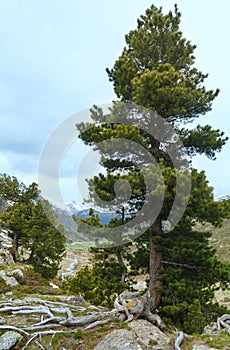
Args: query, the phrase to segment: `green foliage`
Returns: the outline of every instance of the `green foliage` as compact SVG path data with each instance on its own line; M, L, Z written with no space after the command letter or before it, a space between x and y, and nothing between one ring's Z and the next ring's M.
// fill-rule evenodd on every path
M38 201L34 207L33 207L31 216L26 228L29 238L28 243L24 246L30 251L30 255L28 260L34 267L35 271L40 272L42 276L48 278L52 278L56 276L59 268L59 265L64 256L65 250L65 246L66 238L64 234L64 228L60 225L55 228L47 216L49 210L49 217L53 214L53 221L55 219L57 225L57 215L52 212L51 205L46 201L42 203L42 201Z
M190 334L195 333L201 334L206 324L206 321L202 312L201 309L200 301L197 299L196 299L193 304L189 306L188 310L187 319L184 323L184 328L186 332Z

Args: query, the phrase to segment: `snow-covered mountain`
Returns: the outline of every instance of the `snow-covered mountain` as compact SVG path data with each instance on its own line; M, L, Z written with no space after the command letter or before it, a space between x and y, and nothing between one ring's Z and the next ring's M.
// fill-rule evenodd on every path
M224 195L219 195L215 197L216 202L217 201L221 201L228 200L230 199L230 194L222 194Z
M26 190L26 188L27 188L25 184L16 177L8 174L6 173L0 173L0 177L3 178L10 178L11 182L12 181L16 179L18 181L20 189L22 190Z
M79 204L74 201L67 203L67 206L71 213L81 218L88 218L89 216L89 211L90 207L83 204ZM95 210L94 208L94 214L97 214L100 218L102 224L107 225L111 219L117 217L117 214L100 210L101 209L96 208Z
M66 205L70 211L70 212L74 214L83 210L86 210L87 208L87 206L83 204L76 203L75 201L72 201L66 204Z

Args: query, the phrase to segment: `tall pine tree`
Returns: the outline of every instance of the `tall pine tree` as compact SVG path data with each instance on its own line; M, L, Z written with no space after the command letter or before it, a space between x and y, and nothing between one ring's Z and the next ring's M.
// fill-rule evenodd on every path
M208 246L208 234L194 232L194 222L210 222L215 225L219 225L224 217L224 210L214 201L212 189L208 184L204 173L193 170L191 195L184 216L169 235L163 231L163 222L167 219L169 211L175 197L176 185L175 169L161 143L141 128L124 124L109 123L100 108L95 107L92 111L92 124L90 130L83 124L78 125L81 139L87 144L91 145L107 139L123 138L131 140L142 145L158 162L164 178L165 199L160 212L152 226L134 242L135 251L127 258L135 271L143 267L149 274L149 287L153 311L160 306L165 306L164 312L168 315L172 315L167 305L178 307L178 315L183 308L188 308L188 303L200 298L204 304L211 299L212 293L211 285L219 280L225 283L229 276L223 265L218 265L213 250ZM219 90L207 90L203 83L208 75L201 72L194 66L195 60L194 54L195 46L185 39L180 29L181 14L176 5L173 13L163 14L162 10L152 6L137 20L137 29L131 31L125 36L126 44L121 55L116 61L113 68L106 70L113 85L115 93L122 102L132 102L157 112L169 123L179 135L189 155L204 154L213 160L227 140L222 131L212 129L210 125L185 128L186 124L211 110L213 101L217 97ZM89 182L92 200L96 200L92 189L104 200L115 199L114 184L117 180L126 178L131 184L131 198L124 209L132 214L134 206L137 211L142 207L146 197L146 188L139 170L128 155L124 158L117 154L112 159L108 159L103 155L103 164L107 171L106 175L101 174ZM142 116L142 123L148 126L151 122L147 114ZM156 172L149 169L148 176L155 181ZM119 104L115 104L111 114L119 113ZM210 287L208 296L201 292ZM135 123L135 112L132 118Z

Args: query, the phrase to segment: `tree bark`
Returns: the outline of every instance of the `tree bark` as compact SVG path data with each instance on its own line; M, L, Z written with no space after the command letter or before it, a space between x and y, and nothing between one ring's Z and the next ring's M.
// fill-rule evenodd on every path
M162 261L162 254L160 250L159 252L159 247L156 247L156 246L153 241L153 234L154 233L150 232L149 237L149 251L150 249L149 256L149 289L150 295L151 311L154 312L159 305L160 303L161 295L157 289L157 288L161 287L160 274L160 269ZM154 227L156 231L156 235L161 233L160 228L160 222L159 220L155 222Z

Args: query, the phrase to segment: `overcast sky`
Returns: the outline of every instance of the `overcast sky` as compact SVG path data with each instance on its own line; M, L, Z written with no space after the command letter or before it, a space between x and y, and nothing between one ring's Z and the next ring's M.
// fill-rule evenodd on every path
M148 0L86 0L82 1L72 0L32 0L0 0L0 42L1 46L0 67L0 113L1 123L0 172L5 172L16 176L27 184L36 181L40 156L46 141L60 123L70 116L92 106L111 102L115 97L111 84L108 80L105 70L106 67L112 68L114 62L121 52L124 45L124 35L136 27L136 20L153 2ZM210 75L205 85L209 88L220 88L221 93L214 103L213 110L199 120L201 124L208 124L225 131L230 137L229 107L230 92L229 83L230 74L228 69L230 56L228 29L229 22L230 4L228 0L213 1L203 0L182 0L177 2L182 15L182 23L181 28L185 37L198 46L195 52L197 68ZM194 162L195 167L205 170L210 183L214 187L216 195L230 192L229 176L230 170L229 159L230 141L214 162L199 156ZM63 192L67 201L79 199L75 189L76 167L82 156L75 147L71 162L67 155L63 162L63 169L60 176ZM158 0L153 3L157 6L163 6L163 10L173 9L175 0Z

